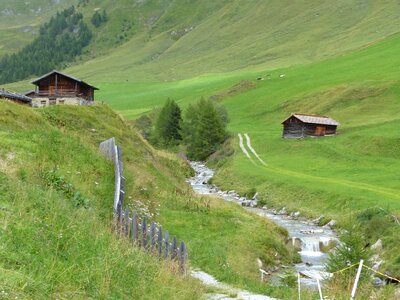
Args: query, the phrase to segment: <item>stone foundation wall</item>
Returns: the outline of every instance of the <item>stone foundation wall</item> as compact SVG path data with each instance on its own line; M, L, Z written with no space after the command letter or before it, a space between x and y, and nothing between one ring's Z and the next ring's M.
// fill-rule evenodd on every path
M61 97L53 98L39 97L37 98L32 98L32 107L38 108L42 107L46 107L52 105L88 105L92 103L94 101L88 101L84 99L76 97Z

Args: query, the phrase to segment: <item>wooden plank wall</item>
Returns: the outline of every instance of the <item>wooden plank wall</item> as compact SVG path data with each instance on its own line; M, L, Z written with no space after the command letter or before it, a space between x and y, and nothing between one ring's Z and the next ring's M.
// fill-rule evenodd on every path
M171 240L167 229L164 233L162 227L153 222L148 226L148 219L145 217L139 218L136 210L131 210L127 207L123 209L124 205L125 191L124 192L125 180L123 176L122 152L120 147L116 145L114 137L101 143L100 148L101 153L109 160L114 161L115 179L114 208L114 216L116 233L118 237L127 239L134 247L138 247L160 259L173 261L177 263L179 273L183 275L187 275L187 263L188 257L186 245L182 240L179 245L175 235Z

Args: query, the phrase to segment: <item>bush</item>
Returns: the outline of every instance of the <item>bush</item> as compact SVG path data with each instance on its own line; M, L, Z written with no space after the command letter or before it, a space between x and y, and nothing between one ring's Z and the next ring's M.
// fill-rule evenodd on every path
M359 228L355 227L351 231L344 234L340 236L341 243L335 248L333 252L329 254L327 265L327 271L332 273L343 269L351 265L358 263L362 259L367 263L371 257L371 253L366 246L366 242ZM336 274L333 279L335 283L339 285L344 286L348 285L350 281L354 279L357 271L357 267L353 267L343 272ZM367 279L368 277L364 276L360 279Z

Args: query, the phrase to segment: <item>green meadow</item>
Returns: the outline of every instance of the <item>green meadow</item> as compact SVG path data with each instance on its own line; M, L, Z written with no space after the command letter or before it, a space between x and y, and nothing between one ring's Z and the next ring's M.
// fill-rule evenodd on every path
M352 53L319 62L280 69L270 69L204 76L172 82L131 84L126 83L116 84L108 83L103 85L100 97L127 118L135 118L164 103L166 97L171 97L184 107L191 101L215 95L225 95L219 100L228 109L231 121L228 127L234 136L238 133L248 133L252 141L252 145L269 167L254 166L238 148L238 138L234 139L236 153L218 171L215 182L226 189L234 189L244 192L251 188L256 188L266 200L267 205L301 211L308 216L325 215L327 219L332 217L344 226L361 211L371 207L381 208L398 216L400 211L399 172L400 142L398 126L400 111L399 53L400 49L400 36L394 35L386 40ZM285 140L281 138L282 130L281 122L293 112L328 115L342 123L336 137L298 140ZM390 234L387 238L388 267L393 263L397 267L398 256L393 252L399 246ZM235 95L229 96L229 91L243 80L253 83L252 88L237 91ZM266 80L257 81L256 77L262 77Z
M178 0L164 1L96 0L79 9L88 21L96 8L107 9L110 21L98 28L90 27L94 32L93 42L79 59L65 67L65 72L89 82L100 88L96 96L127 120L133 120L162 105L169 96L183 108L202 97L216 99L227 108L230 118L229 128L235 153L219 164L214 182L227 190L234 189L242 193L255 188L260 194L260 199L269 207L298 211L311 218L323 215L325 220L335 219L340 227L351 228L359 216L371 207L400 218L400 66L399 1L326 1L257 0L247 1L190 1ZM184 166L170 168L166 166L179 164L170 154L159 152L153 156L149 146L132 132L122 132L117 121L109 132L126 141L132 133L136 137L129 143L132 177L135 181L133 197L149 197L149 203L161 204L159 219L186 240L194 254L191 258L193 264L234 285L283 297L293 296L258 284L255 259L263 254L266 261L272 262L269 251L263 251L261 245L280 247L285 235L275 228L272 240L264 240L250 234L244 242L239 239L245 234L272 226L257 219L253 228L253 219L239 209L213 200L210 213L203 198L199 209L179 182L189 173L180 173ZM282 140L282 121L294 112L327 115L340 122L337 136L296 140ZM384 246L384 269L399 275L400 269L399 242L396 222L385 224L372 217L365 230L370 230L369 243L382 238ZM0 55L19 49L31 39L17 31L27 23L4 18L0 22ZM252 146L268 165L253 164L239 149L238 133L250 135ZM67 132L75 138L78 127L64 129L65 118L75 116L68 110L53 108L34 115L48 112L56 121L56 131ZM82 113L86 129L96 126L107 127L99 118L107 114L101 111L98 117L91 109ZM22 92L32 87L27 80L10 84L4 88ZM135 156L156 158L157 164L142 166ZM240 254L247 250L246 242L258 249L246 258ZM143 185L151 191L150 196L142 195L139 191ZM202 234L208 234L210 243L208 247L201 241ZM179 191L176 203L170 198L170 192L176 193L175 187ZM46 13L34 21L39 23L50 18ZM84 140L92 150L98 141ZM233 240L236 245L227 253L220 254L231 245ZM287 261L291 260L291 254L282 250ZM228 261L232 269L220 269ZM142 177L141 168L147 170ZM34 143L28 139L27 145Z

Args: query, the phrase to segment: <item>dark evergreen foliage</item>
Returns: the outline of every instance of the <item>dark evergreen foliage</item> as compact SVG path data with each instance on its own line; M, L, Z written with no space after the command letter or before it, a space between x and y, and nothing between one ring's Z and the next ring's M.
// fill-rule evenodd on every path
M102 13L100 13L97 11L95 12L91 19L91 23L96 27L98 27L102 24L108 21L108 17L106 12L104 9Z
M223 107L218 105L210 100L201 99L199 102L189 105L185 113L182 133L184 142L187 147L187 154L190 159L197 160L204 160L217 150L226 139L228 137L226 127L228 120L228 116L226 111Z
M152 138L152 141L156 144L163 146L168 146L176 144L182 139L180 131L181 131L181 125L182 119L181 114L181 110L177 104L171 99L167 99L167 100L158 117L155 123L155 126Z
M59 67L63 67L65 63L73 61L74 58L82 53L83 48L89 44L92 37L92 33L84 22L82 14L78 13L73 6L69 8L57 13L49 22L41 26L39 36L32 42L20 51L12 55L3 57L0 61L0 84L21 80L33 75L41 75Z

